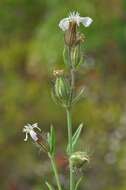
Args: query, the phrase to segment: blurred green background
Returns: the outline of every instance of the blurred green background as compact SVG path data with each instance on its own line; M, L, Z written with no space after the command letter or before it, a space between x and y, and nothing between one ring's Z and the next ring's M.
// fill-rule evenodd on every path
M59 20L68 15L70 11L77 10L83 16L90 16L94 21L90 28L80 27L86 37L86 40L82 50L85 55L85 61L78 73L77 83L78 87L86 85L86 98L73 108L73 113L74 131L80 122L84 122L84 130L78 145L80 150L88 150L91 161L89 166L84 169L84 179L79 190L126 190L126 83L126 18L126 1L116 0L58 0L1 0L0 3L0 122L0 190L46 190L44 181L49 179L55 187L53 175L50 171L49 161L46 155L40 152L29 139L28 143L23 142L24 136L22 129L25 124L38 122L42 130L47 132L52 122L57 132L57 149L59 168L61 175L61 179L64 186L68 184L67 167L62 167L67 138L65 113L63 109L54 104L51 98L50 93L52 86L52 70L55 68L63 68L63 62L62 53L64 44L63 39L63 33L58 27ZM80 173L75 174L78 177Z

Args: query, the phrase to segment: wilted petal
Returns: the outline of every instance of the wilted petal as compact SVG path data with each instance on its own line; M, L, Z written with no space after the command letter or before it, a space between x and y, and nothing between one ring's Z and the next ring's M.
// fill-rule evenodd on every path
M93 20L89 17L80 17L80 22L86 27L90 26L90 24L91 24Z
M59 22L59 27L64 31L68 29L69 27L69 21L70 23L69 18L65 18L63 19Z

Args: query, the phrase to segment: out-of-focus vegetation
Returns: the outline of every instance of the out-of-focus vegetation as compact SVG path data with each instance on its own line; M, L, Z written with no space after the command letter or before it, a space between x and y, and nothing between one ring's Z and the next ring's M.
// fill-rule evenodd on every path
M43 153L39 153L38 149L30 142L25 143L23 140L22 127L29 122L38 122L43 131L48 131L50 124L53 123L57 131L57 151L59 155L57 159L60 166L63 164L62 157L65 153L65 148L64 144L66 136L66 119L63 110L54 104L50 95L52 76L51 76L53 68L63 67L62 51L64 43L63 40L63 33L58 27L59 20L65 16L71 11L76 10L83 16L91 16L94 21L90 28L81 28L86 37L85 44L83 49L85 56L85 62L79 72L81 79L77 79L78 87L85 84L87 97L82 101L73 109L74 127L75 130L80 121L84 122L85 127L79 145L81 150L87 149L92 160L89 166L84 172L85 177L81 185L81 189L92 190L126 190L126 104L126 56L125 52L126 48L126 14L125 12L126 2L119 0L91 0L59 0L1 0L0 3L0 122L0 190L45 190L44 181L50 178L53 180L48 159ZM60 167L62 181L64 185L68 183L66 174L68 168ZM79 176L79 172L75 175Z

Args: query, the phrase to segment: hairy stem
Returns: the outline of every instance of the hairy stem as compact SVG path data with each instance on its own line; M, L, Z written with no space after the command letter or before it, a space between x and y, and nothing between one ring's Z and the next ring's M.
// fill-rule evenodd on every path
M55 177L58 189L58 190L62 190L59 177L56 165L54 158L49 152L48 155L50 159L52 167Z
M72 152L73 154L72 145L72 122L71 113L70 109L66 109L67 119L68 134L68 138L69 148L69 156L71 156ZM74 183L73 174L73 168L71 160L69 159L70 174L70 190L73 190Z

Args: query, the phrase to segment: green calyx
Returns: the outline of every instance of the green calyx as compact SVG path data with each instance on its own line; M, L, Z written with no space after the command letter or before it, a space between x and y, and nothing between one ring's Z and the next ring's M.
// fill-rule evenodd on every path
M73 167L77 168L81 168L82 167L87 163L89 163L89 157L87 153L88 152L84 152L78 151L79 152L74 152L70 157L70 159L72 163Z
M69 99L70 101L70 96L71 90L69 82L64 76L59 76L61 77L57 77L55 83L54 90L54 94L56 98L57 99L65 105L63 106L68 106L70 102Z
M81 60L81 56L80 45L79 45L75 46L75 47L71 49L71 59L72 65L75 69L78 65L80 65Z

